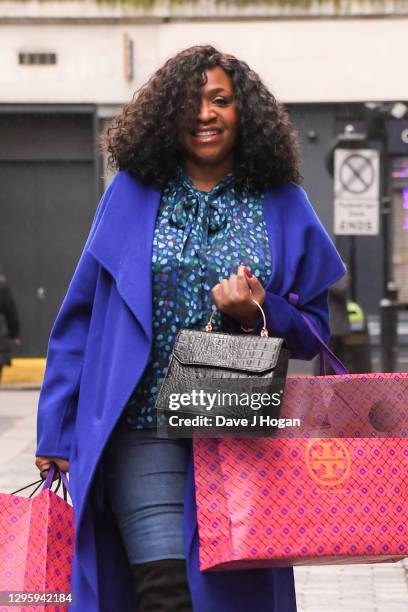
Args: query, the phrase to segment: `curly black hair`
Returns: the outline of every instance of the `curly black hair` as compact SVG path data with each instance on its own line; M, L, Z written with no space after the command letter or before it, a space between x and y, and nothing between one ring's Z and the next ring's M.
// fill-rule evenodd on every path
M248 65L233 56L222 53L210 45L187 48L168 60L134 96L132 100L115 119L102 137L102 146L109 155L109 166L115 169L128 171L144 183L152 184L161 189L174 177L183 157L179 136L181 123L190 127L195 124L199 108L202 88L206 81L205 71L219 65L231 78L239 121L238 136L234 151L234 161L235 183L238 190L244 188L259 191L287 182L300 183L298 142L297 135L285 110L263 83L257 73L250 69Z

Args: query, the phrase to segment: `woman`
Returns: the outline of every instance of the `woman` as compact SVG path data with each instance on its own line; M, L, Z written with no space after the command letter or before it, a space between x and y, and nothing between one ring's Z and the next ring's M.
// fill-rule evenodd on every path
M20 346L21 342L19 337L20 335L20 326L16 304L10 288L5 277L0 274L0 383L1 381L3 365L10 365L12 353L14 347Z
M183 441L159 439L155 434L154 404L158 381L164 374L177 329L184 327L203 329L213 301L222 314L219 326L233 333L257 333L259 319L252 297L264 305L270 334L285 337L294 357L311 359L318 349L298 310L285 299L290 292L299 294L299 307L310 314L326 340L328 336L327 288L344 274L344 266L300 187L295 134L286 113L248 65L209 46L189 48L169 60L148 82L107 131L106 144L118 173L102 198L89 237L51 335L38 416L37 465L44 477L52 461L70 472L76 518L76 548L73 570L74 611L142 610L246 612L250 609L274 612L291 612L296 609L292 569L202 573L198 570L198 544L192 460L189 446Z

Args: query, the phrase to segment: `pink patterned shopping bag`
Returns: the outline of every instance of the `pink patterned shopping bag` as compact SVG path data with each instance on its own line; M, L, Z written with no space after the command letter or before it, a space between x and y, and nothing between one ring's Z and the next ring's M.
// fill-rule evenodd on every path
M408 526L406 520L406 510L408 506L408 444L406 425L407 421L408 373L312 377L295 377L287 379L281 417L286 418L302 417L304 421L299 434L278 430L276 438L248 439L194 439L194 457L200 564L201 570L231 570L248 568L319 564L364 563L395 561L408 556ZM322 432L322 437L315 437L318 431Z
M55 469L51 468L40 494L29 498L12 494L0 493L0 591L62 594L70 592L71 570L74 546L74 511L71 505L50 489ZM56 605L43 605L40 599L29 606L0 606L0 612L24 610L39 612L61 612L67 610L67 605L58 604L58 595L46 596L46 600L56 602ZM64 484L69 487L65 474L61 473ZM18 596L16 601L23 602Z

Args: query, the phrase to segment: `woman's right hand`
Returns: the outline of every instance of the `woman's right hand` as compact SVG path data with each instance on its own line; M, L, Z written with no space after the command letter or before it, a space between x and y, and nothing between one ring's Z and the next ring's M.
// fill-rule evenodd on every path
M45 479L47 476L52 463L55 463L61 471L65 472L69 472L69 461L65 459L59 457L37 456L35 462L35 463L41 474L41 477ZM54 480L58 479L58 472L56 472L53 479Z

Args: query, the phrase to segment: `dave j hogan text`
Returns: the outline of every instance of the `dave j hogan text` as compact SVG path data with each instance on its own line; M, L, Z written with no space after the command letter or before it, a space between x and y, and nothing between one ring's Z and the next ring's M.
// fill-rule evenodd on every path
M168 424L172 427L197 427L201 428L228 427L270 427L279 429L289 427L300 427L301 423L300 419L276 418L266 415L261 415L255 414L251 419L239 417L228 417L220 415L208 416L200 415L193 417L186 417L175 414L168 417Z

